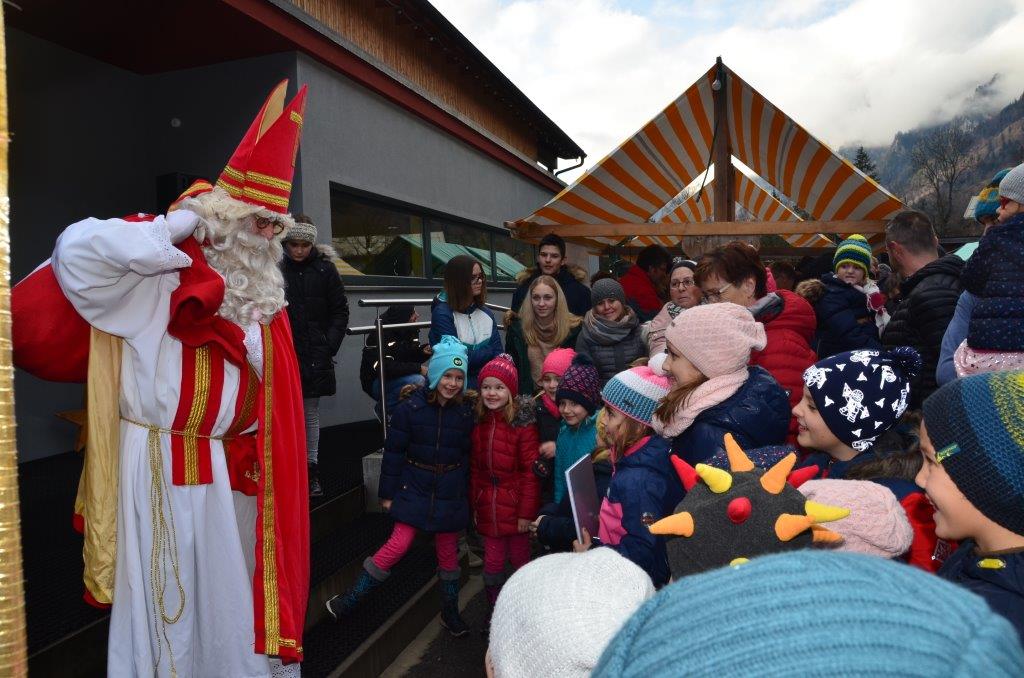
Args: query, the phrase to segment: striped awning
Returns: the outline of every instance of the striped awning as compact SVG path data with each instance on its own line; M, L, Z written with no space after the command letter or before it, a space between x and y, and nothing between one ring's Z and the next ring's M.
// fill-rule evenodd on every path
M713 141L714 104L712 90L716 67L712 67L665 109L536 212L515 222L549 226L557 233L559 225L597 223L634 223L651 221L696 223L712 221L713 189L712 184L666 213L665 208L709 166ZM737 75L724 66L728 91L728 121L732 156L758 176L755 180L734 166L735 202L761 221L779 221L779 233L792 245L804 247L831 247L831 240L819 234L792 235L785 232L785 223L802 220L776 196L785 196L817 220L877 220L889 218L903 208L902 202L810 134ZM635 243L674 245L679 239L668 236L637 236ZM586 244L615 244L616 238L598 237L578 239Z

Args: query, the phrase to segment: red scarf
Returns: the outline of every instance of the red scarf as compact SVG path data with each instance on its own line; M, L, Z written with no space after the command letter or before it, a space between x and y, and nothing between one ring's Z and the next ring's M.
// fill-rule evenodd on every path
M561 415L557 405L553 399L545 392L543 392L541 398L543 404L551 416L557 419L561 419Z

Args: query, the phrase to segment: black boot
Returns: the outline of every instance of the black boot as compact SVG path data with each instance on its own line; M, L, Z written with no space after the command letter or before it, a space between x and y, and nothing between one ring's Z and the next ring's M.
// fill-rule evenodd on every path
M386 579L389 573L379 570L369 557L364 563L364 567L354 586L344 594L334 596L326 601L326 607L334 621L338 621L352 613L361 601L365 598Z
M308 463L309 497L320 497L324 495L318 473L318 467L316 463Z
M459 608L460 570L445 571L439 570L441 598L441 624L455 637L462 637L468 634L469 628L460 616Z
M494 609L497 600L502 587L502 584L494 585L485 584L485 588L488 604L484 627L481 633L488 634Z

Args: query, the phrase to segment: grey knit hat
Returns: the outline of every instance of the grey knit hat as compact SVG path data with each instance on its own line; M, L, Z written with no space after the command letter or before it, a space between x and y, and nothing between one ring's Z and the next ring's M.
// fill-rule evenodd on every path
M313 224L307 223L297 222L289 228L284 239L286 241L316 243L317 238L317 229Z
M999 195L1024 205L1024 164L1020 164L1014 168L1004 176L999 185Z
M624 306L626 303L626 298L624 290L621 284L616 280L612 278L602 278L594 283L591 289L591 296L592 306L596 306L600 302L605 299L611 298L620 301Z

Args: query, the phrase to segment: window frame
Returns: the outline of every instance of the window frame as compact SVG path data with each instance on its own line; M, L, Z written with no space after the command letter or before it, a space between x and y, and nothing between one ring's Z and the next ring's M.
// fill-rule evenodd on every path
M506 228L464 218L440 211L331 181L329 185L329 199L333 217L333 203L335 194L349 197L372 207L401 211L419 217L421 221L421 240L423 244L424 276L341 275L346 288L391 286L398 287L419 287L437 289L443 282L443 278L433 276L431 268L425 263L432 260L429 219L450 222L455 225L481 231L487 235L491 274L488 279L488 289L498 291L513 291L517 286L515 281L497 281L496 235L512 237L511 232ZM330 229L332 243L334 235L332 218ZM536 247L530 244L536 259Z

